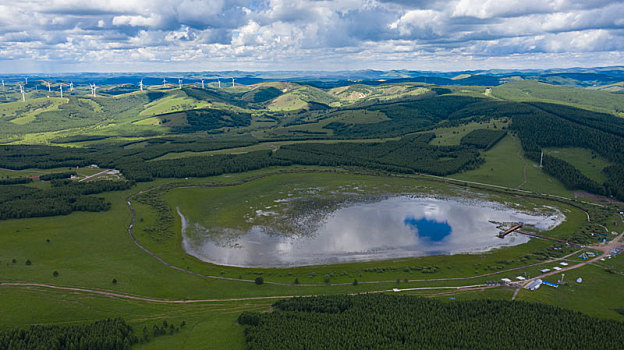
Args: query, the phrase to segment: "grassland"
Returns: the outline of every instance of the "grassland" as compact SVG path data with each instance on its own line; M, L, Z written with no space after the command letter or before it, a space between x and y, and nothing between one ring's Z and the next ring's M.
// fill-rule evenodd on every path
M611 163L591 150L580 148L545 148L544 153L554 157L559 158L571 164L586 176L599 183L603 183L606 179L602 171L607 166L611 165Z
M434 131L436 138L431 141L431 144L436 145L459 145L462 137L463 137L472 131L478 129L497 129L506 128L510 122L506 119L493 119L486 122L472 122L464 124L460 126L452 127L442 127L434 129Z
M497 144L489 150L485 152L485 164L477 169L467 171L450 177L468 181L493 184L543 193L555 194L569 197L572 196L571 192L564 187L560 182L544 173L530 161L523 157L521 148L516 137L508 135Z
M611 113L622 116L624 115L624 95L602 91L575 88L564 86L560 86L542 83L530 80L512 82L492 88L492 96L501 99L516 101L535 101L552 102L565 104L602 112Z
M260 275L267 281L292 284L296 276L303 283L323 284L324 275L332 276L331 282L345 285L309 287L301 286L257 285L248 282L223 280L199 277L168 268L136 247L125 232L131 216L124 198L133 193L172 182L166 179L152 183L142 184L125 193L105 195L113 204L111 211L103 213L76 213L62 217L4 221L0 229L0 282L28 281L166 299L234 298L279 295L300 295L354 292L392 289L400 279L399 287L451 286L481 283L487 280L514 276L526 270L504 271L540 260L522 261L518 258L550 246L545 240L533 240L527 244L477 255L437 256L372 262L280 269L243 269L207 264L185 254L180 245L179 222L176 218L174 235L164 240L156 240L142 230L156 219L158 213L149 206L133 201L138 215L134 231L142 244L168 262L194 272L230 278L251 280ZM110 316L122 316L139 328L153 320L185 321L189 326L178 334L160 338L139 348L147 349L184 348L224 348L244 348L240 328L233 323L241 310L266 310L273 300L205 303L186 305L166 305L34 288L0 286L0 306L3 310L2 327L16 325L82 322ZM163 196L174 204L188 203L184 209L192 211L191 201L217 200L222 205L229 205L228 215L221 220L235 220L248 206L261 205L281 186L354 184L386 187L395 191L422 191L442 194L469 195L464 188L424 180L352 175L345 173L318 173L329 169L300 167L298 171L314 171L310 173L285 174L249 181L260 177L294 169L273 169L202 179L182 180L183 186L243 184L231 187L176 189ZM587 220L583 212L562 206L568 220L550 234L563 237ZM495 200L519 202L528 207L550 203L537 199L523 200L492 192L488 196ZM613 317L610 303L592 303L593 313L605 317ZM473 297L509 297L509 291L494 292L487 290L481 293L458 294ZM406 271L404 267L415 266L438 266L438 272L433 274ZM427 281L427 279L484 275L466 280ZM358 286L350 285L354 278L361 282ZM578 309L575 301L564 305ZM526 272L534 274L538 267L531 267ZM418 294L435 295L436 291L423 292ZM241 206L245 199L256 201ZM388 281L366 285L367 281ZM481 190L471 195L484 196ZM28 258L32 265L24 264ZM59 271L55 278L52 271Z
M483 198L528 208L545 205L557 206L568 217L564 223L547 234L565 239L587 223L585 211L526 191L570 197L574 195L524 157L518 138L511 133L483 154L484 165L446 178L416 175L393 176L358 169L303 166L279 167L207 178L159 179L149 183L139 183L129 191L101 194L112 203L111 211L99 213L76 212L67 216L1 221L0 226L0 282L34 282L167 300L222 299L218 301L192 304L157 303L37 287L0 286L0 328L38 324L68 324L119 316L140 329L154 320L185 321L188 325L178 334L161 337L136 349L244 349L242 328L234 323L241 310L268 311L273 300L223 300L237 298L366 292L411 287L461 286L525 274L536 275L539 266L552 267L534 256L535 252L552 251L553 243L533 238L529 243L480 254L444 255L391 260L278 269L224 267L206 263L186 254L181 245L180 219L175 213L175 207L204 223L247 229L245 218L298 188L323 187L329 190L347 186L389 193L425 193L433 195ZM57 98L37 98L24 104L17 102L0 104L0 142L43 143L65 136L94 134L112 136L105 140L64 144L73 147L135 141L168 133L170 124L153 115L192 108L207 107L253 113L251 126L216 131L226 136L250 134L262 141L255 145L214 151L169 153L156 160L216 154L271 150L290 144L308 142L340 143L347 142L381 142L398 138L332 139L333 131L325 128L329 123L372 124L390 119L381 112L352 109L321 111L298 111L320 103L335 107L418 96L432 91L421 84L354 85L326 90L293 83L269 82L219 90L223 99L216 101L198 100L177 89L163 89L164 96L152 101L136 92L115 97L71 97L69 105L79 102L96 116L92 119L66 118L57 110L68 102ZM613 309L624 307L617 293L603 292L622 290L623 258L619 257L596 266L585 266L565 276L571 283L558 289L542 288L535 292L520 290L516 299L544 302L602 317L622 319ZM604 92L565 88L531 82L517 82L492 89L491 99L555 101L616 114L624 106L620 97ZM602 169L610 163L582 148L548 149L544 152L569 162L591 178L603 182ZM509 117L434 129L433 145L458 145L462 137L476 129L509 128ZM461 299L480 298L511 299L515 290L502 287L464 292L433 290L408 292L444 299L451 297ZM132 215L127 204L127 197L149 189L164 207L141 203L135 196L130 199L137 213L133 231L139 243L168 263L187 271L170 268L136 246L127 231ZM226 97L256 99L254 89L279 89L277 97L247 105L229 104ZM69 168L13 170L0 169L0 178L36 176ZM483 86L449 87L453 95L485 98ZM613 207L614 214L598 223L621 232L624 225ZM172 221L158 235L149 230L163 217L163 207ZM101 169L79 168L79 175L93 175ZM414 266L436 268L433 274L410 269ZM261 275L267 283L259 285L250 282ZM577 284L570 281L581 275L587 283ZM521 191L501 190L488 185L516 188ZM46 182L36 181L28 186L51 186ZM146 146L146 141L125 148ZM206 137L206 133L195 133L191 137Z
M584 267L565 274L567 284L555 289L545 286L534 292L523 290L517 296L518 300L542 302L575 310L594 316L623 320L623 316L615 310L624 308L624 302L619 293L614 293L609 291L620 291L624 286L623 271L624 273L624 260L621 256L614 259L606 260L609 262ZM580 277L584 280L581 284L575 281ZM550 282L557 282L552 278Z

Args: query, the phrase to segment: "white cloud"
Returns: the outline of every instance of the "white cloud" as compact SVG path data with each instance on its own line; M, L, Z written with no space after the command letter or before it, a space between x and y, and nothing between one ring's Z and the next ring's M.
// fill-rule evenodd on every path
M24 58L46 62L46 68L73 61L93 61L135 69L144 69L144 63L160 64L163 69L176 69L211 62L212 69L244 62L246 67L281 69L286 65L300 69L363 68L376 67L401 68L415 65L493 64L497 62L536 62L531 57L542 55L552 61L556 54L564 60L585 59L590 66L608 59L620 59L624 44L624 3L620 0L450 0L347 0L341 1L319 0L179 0L101 0L97 2L78 0L34 0L19 2L0 1L0 70L9 71L20 65Z

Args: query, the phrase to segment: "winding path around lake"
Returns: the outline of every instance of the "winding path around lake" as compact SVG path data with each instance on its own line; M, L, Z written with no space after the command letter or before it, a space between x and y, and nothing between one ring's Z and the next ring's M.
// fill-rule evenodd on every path
M137 196L163 187L165 185L160 185L138 192L127 197L126 201L132 214L131 220L127 230L130 237L136 246L157 260L164 265L172 269L199 277L214 279L252 283L256 282L253 280L227 277L204 274L179 267L168 262L148 249L139 242L133 233L133 230L137 215L135 209L132 204L131 199ZM560 261L578 253L578 251L559 258L545 261L504 270L472 276L425 279L418 279L408 280L408 282L427 282L468 280L490 276L550 263ZM294 287L322 287L341 286L352 285L348 282L344 283L312 284L298 284L264 281L265 284ZM206 185L184 185L179 187L224 187L235 186L239 183L234 184ZM377 281L366 281L358 282L361 284L373 284L392 283L397 280L379 280ZM244 183L275 175L276 174L268 174L249 179ZM587 214L589 222L589 214L585 212Z

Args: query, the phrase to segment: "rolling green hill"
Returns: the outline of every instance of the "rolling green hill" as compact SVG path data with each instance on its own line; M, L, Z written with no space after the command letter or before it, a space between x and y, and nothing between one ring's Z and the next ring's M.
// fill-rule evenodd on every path
M461 85L441 86L416 82L322 82L318 84L255 80L249 85L198 88L198 84L150 86L139 92L133 84L102 85L96 97L88 95L84 85L62 99L41 90L28 91L26 103L13 91L0 96L0 323L0 344L24 344L30 336L44 342L76 337L90 327L118 321L119 340L101 339L92 331L96 342L125 343L123 349L202 349L293 348L302 333L312 347L332 341L353 344L340 330L353 333L362 348L384 342L390 348L445 341L449 348L545 347L531 335L566 345L619 344L617 335L605 340L599 330L622 328L624 305L619 294L603 291L624 289L624 258L611 254L604 242L623 230L624 192L624 95L594 89L563 87L523 79L487 89L496 78L480 74L466 73L439 79ZM279 228L292 228L299 240L309 229L336 211L398 197L464 201L517 211L519 221L527 214L561 223L544 230L527 224L522 230L543 235L540 239L516 232L501 240L495 233L509 225L488 214L484 220L495 227L487 250L470 253L447 252L441 240L430 255L367 261L357 259L367 253L353 250L356 261L340 263L331 257L321 265L273 267L261 266L242 267L211 264L186 249L190 241L217 233L224 240L200 247L203 253L226 247L237 255L240 235L249 235L251 247L261 243L254 235L267 236L283 254L293 254ZM540 270L557 268L565 261L567 284L530 291L517 283L500 283L503 278L516 281L537 276L554 283L560 274L543 276ZM405 229L405 246L433 239L410 226L401 212L397 214L400 229ZM488 344L477 343L483 325L511 316L525 321L490 328ZM414 322L428 322L427 330L451 314L458 316L432 334L414 331ZM396 334L380 331L379 319L405 328ZM331 238L365 231L349 222ZM579 256L582 252L600 254L586 266ZM441 209L431 205L424 209L428 216ZM416 299L398 294L427 296L438 300ZM377 216L377 209L366 211L366 220ZM508 330L524 340L502 336ZM356 246L352 239L344 239L345 247ZM386 221L381 221L378 232L386 232ZM368 293L375 298L344 295ZM448 226L457 213L449 210ZM329 297L292 299L312 295Z

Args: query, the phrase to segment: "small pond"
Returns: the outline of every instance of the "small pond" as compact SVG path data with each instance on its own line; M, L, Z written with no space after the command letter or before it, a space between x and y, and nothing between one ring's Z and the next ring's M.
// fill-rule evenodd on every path
M499 203L479 200L424 198L415 196L395 196L379 200L347 203L321 217L312 229L300 234L284 234L266 225L253 225L248 231L238 231L233 229L203 226L193 222L178 209L182 222L183 246L186 252L204 261L221 265L248 267L281 267L313 265L388 259L430 255L484 252L496 248L521 244L530 240L527 236L514 233L503 239L497 237L501 224L521 222L541 230L550 230L565 219L564 215L556 209L548 207L538 208L530 213L507 207Z

